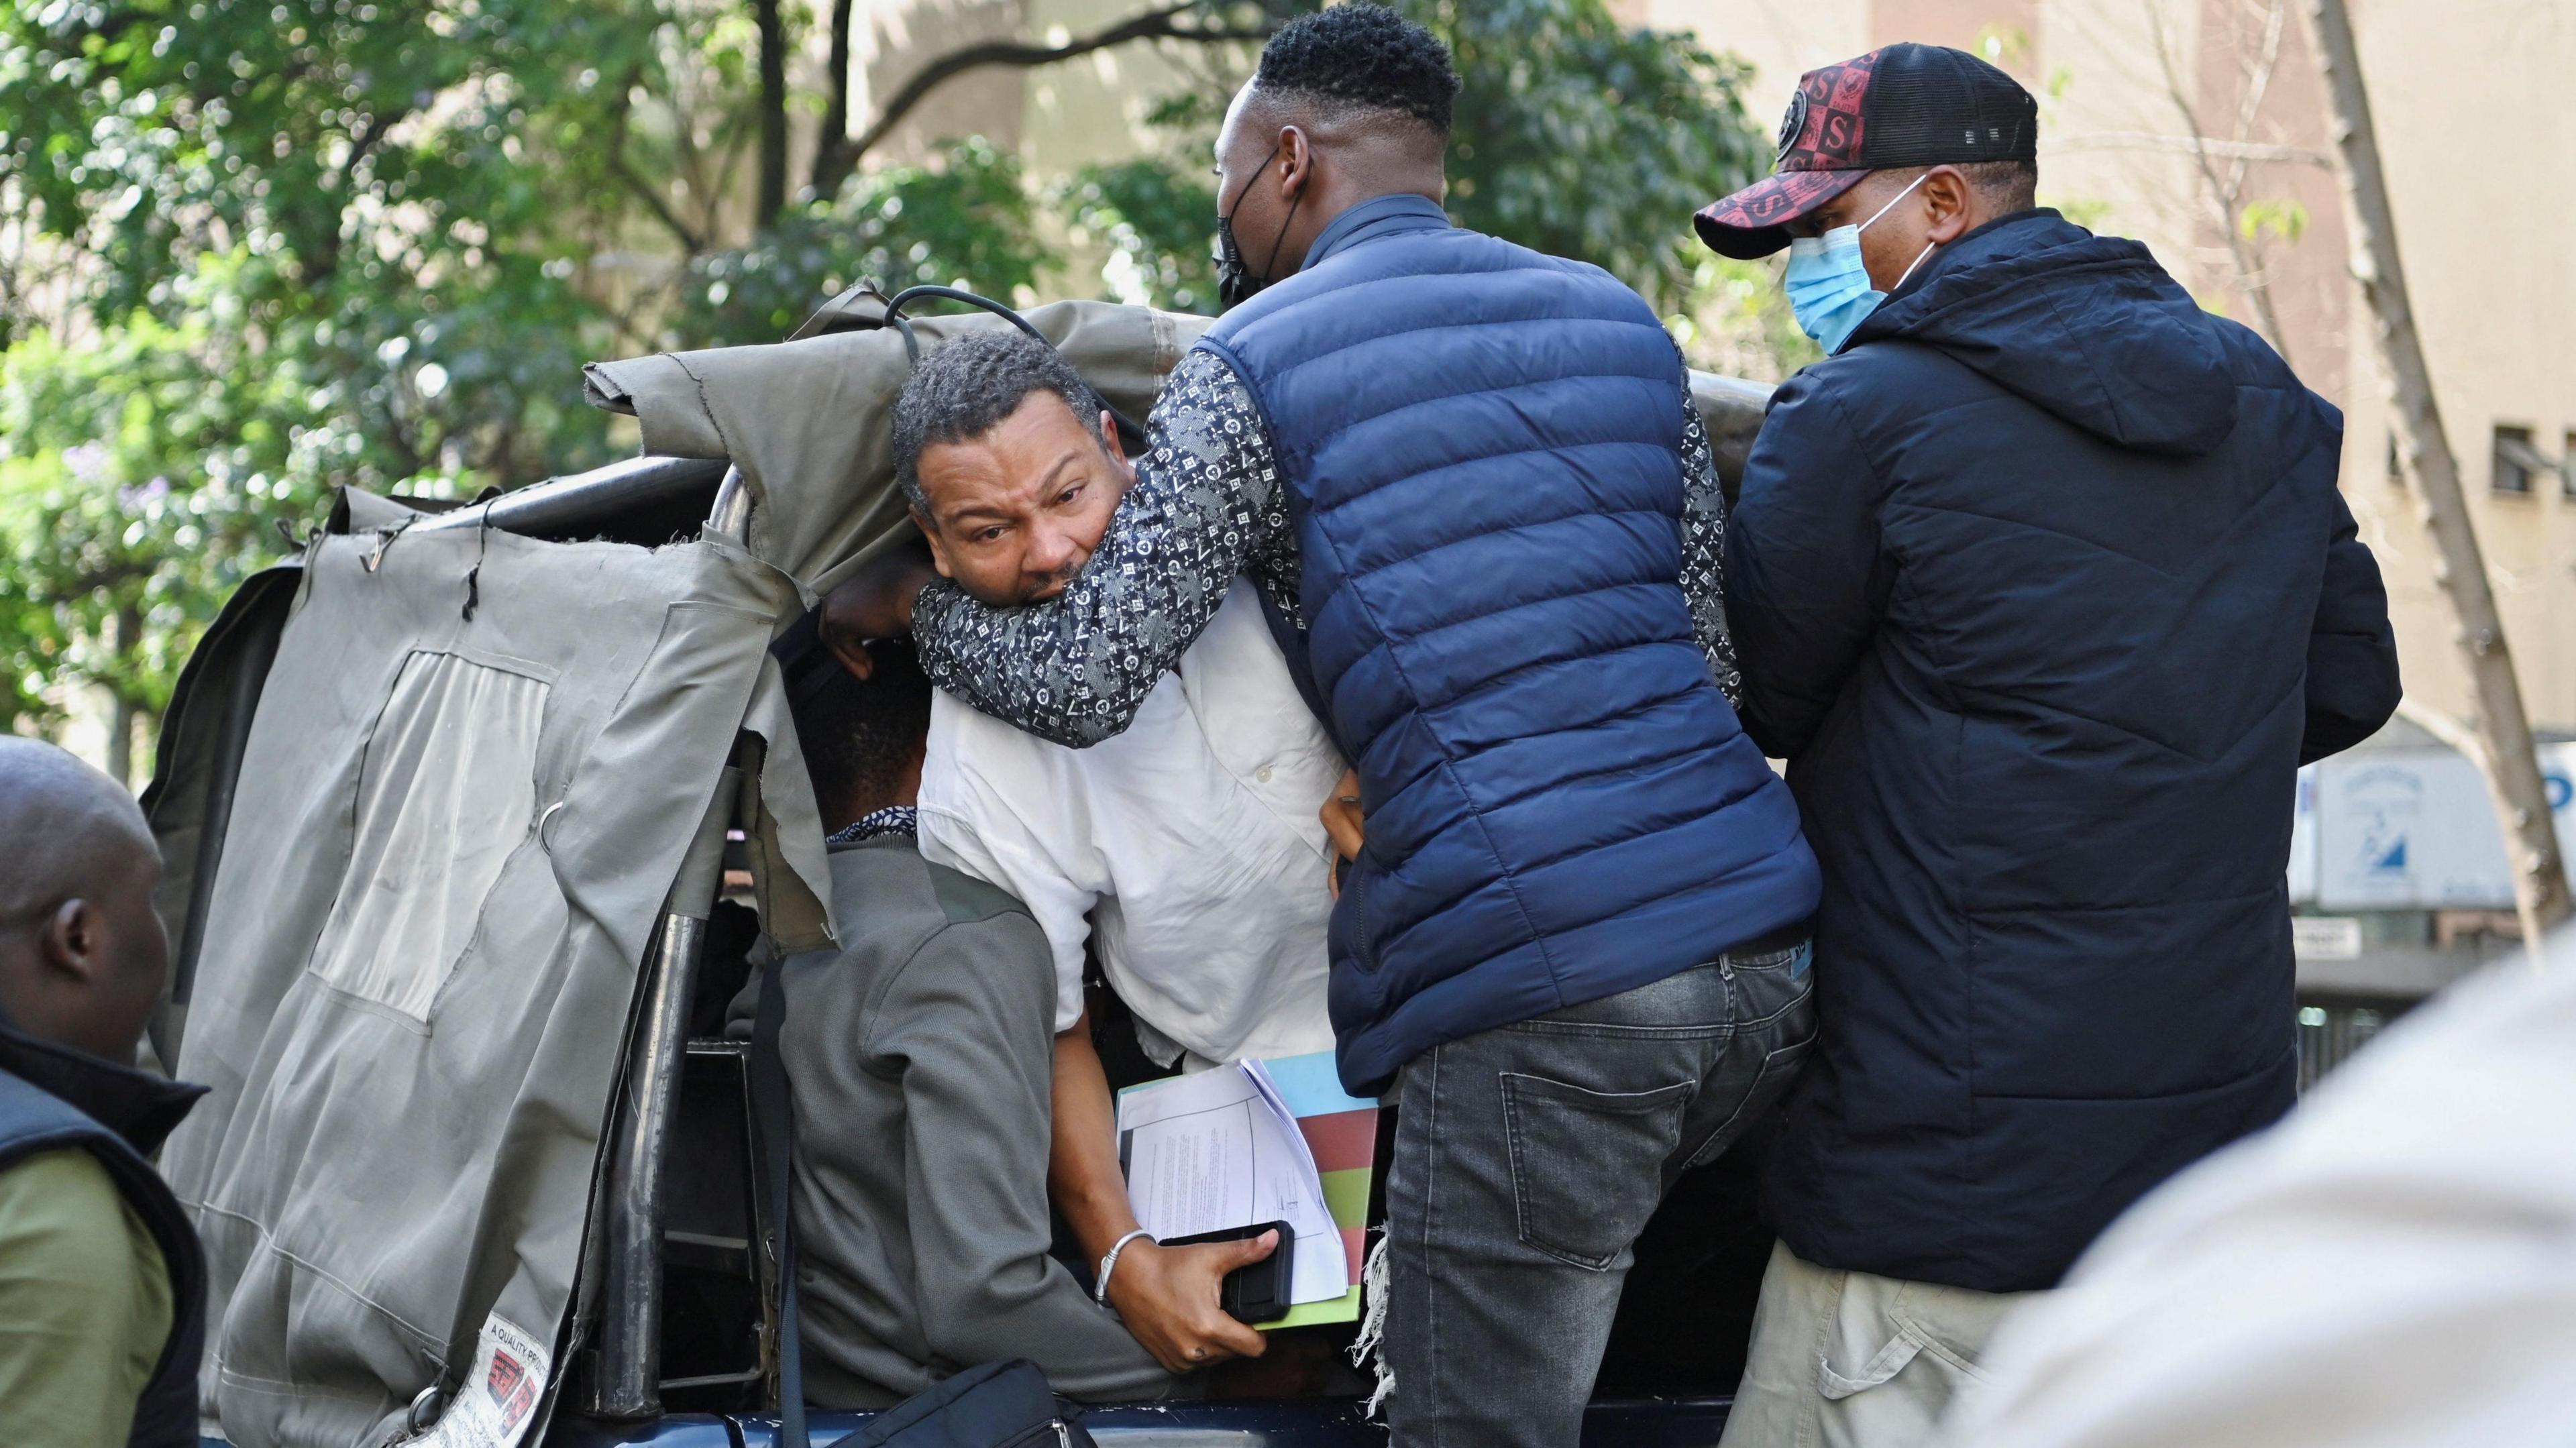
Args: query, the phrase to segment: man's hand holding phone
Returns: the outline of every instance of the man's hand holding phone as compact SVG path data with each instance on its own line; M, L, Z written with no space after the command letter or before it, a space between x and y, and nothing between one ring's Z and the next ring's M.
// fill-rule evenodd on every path
M1264 1335L1230 1316L1221 1305L1222 1282L1230 1271L1268 1258L1279 1245L1276 1231L1245 1241L1166 1247L1141 1238L1124 1249L1109 1280L1108 1298L1130 1332L1168 1371L1187 1372L1234 1358L1262 1356L1268 1345Z

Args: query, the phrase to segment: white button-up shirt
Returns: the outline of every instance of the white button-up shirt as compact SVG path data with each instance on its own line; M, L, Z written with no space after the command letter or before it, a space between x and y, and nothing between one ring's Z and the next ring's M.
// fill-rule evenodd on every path
M1080 1019L1085 942L1096 926L1104 974L1137 1019L1145 1050L1168 1063L1181 1048L1209 1062L1330 1050L1334 1042L1326 1010L1329 845L1318 814L1346 765L1298 693L1249 583L1237 579L1207 629L1151 691L1128 730L1084 751L1039 740L941 691L935 696L919 798L922 855L1005 889L1027 905L1049 939L1058 972L1057 1030Z

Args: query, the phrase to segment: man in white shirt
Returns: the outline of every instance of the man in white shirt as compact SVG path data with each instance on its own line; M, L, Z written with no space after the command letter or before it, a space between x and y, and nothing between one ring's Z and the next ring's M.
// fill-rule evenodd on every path
M1101 1261L1124 1314L1183 1313L1176 1297L1206 1290L1138 1232L1116 1161L1112 1105L1081 994L1086 945L1096 927L1103 973L1133 1014L1147 1055L1186 1068L1333 1048L1326 1008L1329 843L1319 817L1346 765L1300 695L1249 583L1238 580L1209 624L1119 737L1079 752L1038 739L942 693L936 697L919 795L922 854L1017 895L1043 927L1057 964L1055 1120L1051 1189L1085 1251ZM900 551L863 571L825 600L823 636L854 674L869 671L865 641L907 631L911 602L933 571L997 608L1052 598L1097 548L1133 475L1109 412L1052 347L1014 332L962 338L925 359L896 405L895 463L929 556ZM1181 1336L1183 1365L1225 1357L1240 1340Z
M1057 958L1059 1029L1081 1018L1085 943L1096 927L1103 974L1135 1017L1141 1047L1160 1064L1191 1067L1333 1049L1325 1005L1328 844L1318 814L1345 765L1300 698L1248 583L1239 579L1207 629L1149 696L1129 732L1082 751L1047 742L937 693L920 795L924 855L1011 891L1041 923Z

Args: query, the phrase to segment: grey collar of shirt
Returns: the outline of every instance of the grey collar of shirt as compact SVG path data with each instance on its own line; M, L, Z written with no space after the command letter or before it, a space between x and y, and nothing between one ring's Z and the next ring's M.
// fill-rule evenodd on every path
M1301 269L1311 268L1342 249L1385 235L1425 229L1444 229L1453 225L1439 202L1416 194L1396 194L1378 197L1351 207L1327 226L1310 246Z

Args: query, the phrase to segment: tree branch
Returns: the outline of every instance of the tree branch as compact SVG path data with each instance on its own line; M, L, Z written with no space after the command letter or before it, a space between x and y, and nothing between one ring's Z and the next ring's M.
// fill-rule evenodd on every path
M2332 158L2322 150L2288 145L2229 141L2213 137L2142 131L2105 131L2074 134L2052 139L2041 146L2042 153L2055 154L2117 149L2150 150L2260 162L2280 162L2331 168Z
M2233 184L2222 179L2212 147L2221 143L2207 135L2194 101L2187 93L2159 10L2149 7L2149 20L2168 97L2189 129L2188 147L2217 211L2222 242L2227 249L2237 282L2253 303L2263 336L2286 363L2290 350L2269 291L2269 282L2242 233L2240 206L2244 171L2238 167Z
M2236 119L2234 138L2240 146L2251 141L2270 82L2277 69L2285 27L2287 0L2268 0L2262 46L2248 74L2241 66L2240 77L2243 90ZM2249 165L2254 158L2239 152L2233 159L2230 184L2237 194L2242 195Z
M1266 41L1273 27L1207 27L1179 25L1178 18L1195 8L1194 0L1185 0L1137 15L1105 29L1052 46L998 40L966 46L930 61L890 97L866 131L848 144L847 157L852 165L878 144L939 85L963 72L987 66L1030 69L1140 40L1178 40L1201 43Z
M694 257L704 249L703 238L674 212L655 186L634 170L625 155L629 103L627 99L640 72L631 67L610 112L611 131L607 153L607 165L612 175L643 202L660 223L680 241L688 256Z
M155 570L152 564L139 560L127 558L104 564L76 575L60 584L60 596L67 600L80 598L95 592L106 590L136 579L149 577Z
M704 241L670 207L650 181L638 174L621 154L612 156L610 162L612 172L682 244L689 255L693 256L704 250Z
M344 190L353 179L356 168L376 147L395 124L410 114L409 108L402 108L390 115L371 112L362 125L352 133L349 153L335 170L335 179L331 189L337 192Z

